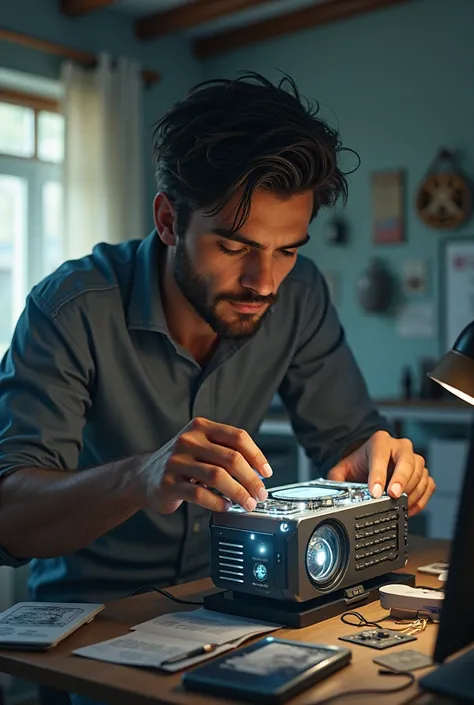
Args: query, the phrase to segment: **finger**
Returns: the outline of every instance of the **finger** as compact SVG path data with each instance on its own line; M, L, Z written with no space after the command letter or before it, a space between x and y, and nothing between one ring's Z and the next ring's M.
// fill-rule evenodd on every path
M409 478L404 491L409 496L413 493L423 479L425 467L425 462L424 458L420 455L414 453L414 469L412 474Z
M249 464L241 453L233 448L218 444L211 441L205 435L192 433L182 433L175 446L179 456L185 456L192 466L194 460L217 468L224 468L230 477L234 477L238 481L231 492L235 493L238 483L257 501L264 501L268 495L261 478ZM213 485L217 479L221 484L227 480L221 474L217 477L212 472L210 478L205 479L199 475L198 479L205 483ZM234 500L234 496L229 494L230 498ZM222 491L221 485L217 488Z
M327 479L338 482L342 481L355 482L367 482L367 469L359 466L355 460L354 462L350 456L329 470L327 475Z
M384 432L374 434L367 445L369 471L368 480L369 490L374 497L379 498L382 494L386 484L388 468L391 458L391 446L392 440L388 433Z
M423 468L421 478L416 486L411 491L407 491L408 499L408 508L410 509L419 501L426 491L428 487L430 477L427 468Z
M428 486L423 495L413 507L409 510L408 515L410 517L414 516L423 510L436 489L436 485L432 477L430 477L428 482Z
M344 462L342 462L331 469L328 474L328 479L342 481L366 483L368 478L368 474L367 461L361 465L359 460L350 457Z
M339 482L344 481L348 478L348 466L340 464L333 467L328 473L327 478L330 480Z
M219 512L227 512L231 505L229 500L214 493L208 489L198 484L184 480L176 482L170 492L170 499L176 498L176 500L186 501L200 506L212 511Z
M200 462L193 458L180 455L176 455L168 463L167 471L173 478L176 483L183 477L188 481L197 481L203 486L213 488L230 500L249 512L254 510L258 501L264 501L267 497L268 493L252 470L252 474L260 487L256 492L257 496L252 496L243 485L234 479L227 469L214 463ZM210 454L212 458L213 452L212 448ZM170 482L170 486L174 483Z
M262 477L270 477L272 474L272 469L266 457L250 436L245 430L228 425L215 422L204 419L199 419L198 426L203 429L207 437L210 441L215 443L237 451L241 454L251 468L255 469Z
M393 454L395 465L392 477L388 487L388 491L391 496L396 498L400 497L402 493L406 491L406 487L415 470L415 460L412 443L407 439L400 439L397 444L397 448Z
M176 511L182 503L182 500L176 501L168 501L158 501L157 506L157 511L162 514L170 514Z

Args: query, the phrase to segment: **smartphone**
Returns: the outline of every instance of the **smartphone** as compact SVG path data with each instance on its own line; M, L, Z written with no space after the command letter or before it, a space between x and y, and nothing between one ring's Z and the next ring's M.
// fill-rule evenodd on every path
M258 703L282 703L350 663L352 652L347 648L337 646L305 643L268 636L250 645L241 647L183 674L182 683L187 690L235 698Z

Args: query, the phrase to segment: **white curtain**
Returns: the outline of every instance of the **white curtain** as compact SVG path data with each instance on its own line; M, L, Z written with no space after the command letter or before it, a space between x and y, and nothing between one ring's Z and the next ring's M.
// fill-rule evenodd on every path
M62 70L64 90L65 140L65 153L63 177L64 197L64 230L63 259L73 259L88 254L98 242L118 243L133 238L143 237L144 216L143 160L142 80L140 67L137 61L121 58L113 65L110 55L102 54L99 58L97 67L93 69L83 68L72 63L65 63Z

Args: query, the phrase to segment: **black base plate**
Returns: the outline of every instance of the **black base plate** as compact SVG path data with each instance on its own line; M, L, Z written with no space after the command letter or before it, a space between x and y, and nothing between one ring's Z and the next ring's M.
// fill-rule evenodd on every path
M294 628L303 628L325 620L379 599L379 587L390 584L402 584L415 586L415 575L406 573L389 573L363 582L364 592L357 601L346 598L346 589L337 591L305 602L294 602L261 597L230 591L222 591L210 594L204 597L204 608L215 611L275 623Z

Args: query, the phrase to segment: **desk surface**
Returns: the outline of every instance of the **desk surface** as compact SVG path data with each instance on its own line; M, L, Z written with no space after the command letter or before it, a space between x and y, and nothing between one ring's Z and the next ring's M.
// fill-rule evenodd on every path
M156 593L149 593L107 604L103 612L90 624L83 627L49 652L39 653L12 651L0 651L0 671L40 684L83 694L95 699L122 705L175 705L222 705L223 700L186 693L179 682L181 674L163 675L154 671L116 665L70 655L74 649L124 634L133 625L163 613L194 608L176 603ZM366 687L385 688L392 687L402 680L382 677L377 674L379 667L372 662L373 657L382 652L362 646L350 645L354 656L351 665L294 699L290 704L307 705L333 693ZM341 623L339 616L322 623L300 630L280 630L278 634L295 640L348 645L337 638L358 629ZM448 558L449 545L445 542L413 537L410 541L410 561L405 571L416 572L416 566ZM176 587L172 593L186 599L196 599L214 589L208 579ZM412 647L430 655L438 627L429 623L425 632L419 634L416 642L394 648L400 650ZM367 698L368 704L382 702L386 705L406 703L419 691L415 685L401 693ZM367 619L380 619L388 613L376 602L359 609ZM417 584L436 585L436 580L426 575L417 574ZM416 701L418 705L435 702L430 696L424 695ZM354 700L347 698L337 699L337 705L347 705ZM419 670L414 675L424 675L427 670Z

